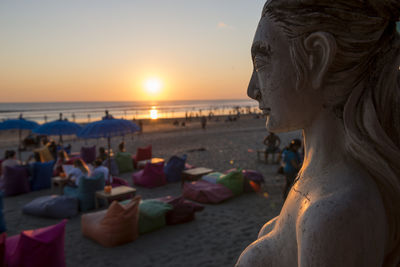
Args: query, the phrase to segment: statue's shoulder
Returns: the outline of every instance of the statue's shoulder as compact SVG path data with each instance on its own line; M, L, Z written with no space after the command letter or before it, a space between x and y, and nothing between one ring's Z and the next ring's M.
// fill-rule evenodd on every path
M374 182L366 180L372 178L359 173L346 172L340 177L335 177L336 181L327 182L326 186L332 188L317 194L312 194L308 197L308 201L303 205L296 223L296 231L299 244L301 244L298 248L303 256L305 266L322 266L331 259L339 260L340 264L335 261L332 266L350 266L356 260L362 258L364 262L356 266L370 266L364 260L366 259L379 266L384 256L384 249L386 241L387 227L386 215L380 194ZM370 253L371 258L363 256Z

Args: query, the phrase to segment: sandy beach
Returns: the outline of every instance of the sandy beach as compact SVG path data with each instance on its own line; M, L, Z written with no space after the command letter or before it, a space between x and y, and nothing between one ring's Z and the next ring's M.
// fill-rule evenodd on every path
M144 125L144 133L140 135L128 136L124 138L128 151L134 154L137 148L151 144L153 148L153 157L161 157L168 160L169 156L187 154L189 164L206 167L222 172L235 167L260 171L264 176L266 182L263 188L263 194L245 194L217 205L205 205L204 211L196 213L196 219L190 223L166 227L160 230L141 236L132 243L113 248L105 248L81 235L80 216L69 219L67 224L65 240L65 252L67 266L141 266L145 267L156 266L233 266L244 248L256 239L258 232L264 223L278 215L282 205L282 191L284 184L284 177L276 173L278 165L268 164L257 160L257 149L263 149L262 141L266 134L264 118L255 119L252 115L247 115L234 122L226 122L225 118L209 122L206 130L201 129L199 120L187 123L185 127L172 125L172 121L155 122L147 121ZM57 223L59 220L40 218L22 214L22 206L37 197L51 194L51 190L47 189L4 199L4 213L8 230L7 235L12 236L23 230L38 228ZM136 186L137 192L144 199L161 197L170 195L177 196L181 194L180 183L173 183L159 188L149 189ZM106 146L106 140L75 140L75 138L67 138L65 143L70 143L73 151L78 151L82 145ZM0 133L0 153L4 153L4 149L15 148L17 140L14 134ZM300 138L300 132L278 134L282 141L281 148L293 138ZM131 172L119 175L132 185ZM112 147L114 152L122 138L112 138ZM27 158L30 152L23 152L23 158Z

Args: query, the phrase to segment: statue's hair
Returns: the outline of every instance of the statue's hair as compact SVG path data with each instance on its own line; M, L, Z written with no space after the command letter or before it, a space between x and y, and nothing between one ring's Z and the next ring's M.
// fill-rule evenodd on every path
M328 92L324 96L328 106L342 119L345 131L347 152L366 169L375 182L380 192L386 210L389 232L384 266L398 266L400 262L400 67L400 37L396 29L396 23L400 16L400 0L271 0L266 3L263 12L263 16L267 16L280 26L290 42L290 51L292 59L297 71L297 86L298 90L304 87L307 80L308 71L306 67L306 52L303 40L310 34L317 31L330 33L335 39L337 47L336 55L329 69L326 81ZM334 84L349 84L347 89L332 89Z

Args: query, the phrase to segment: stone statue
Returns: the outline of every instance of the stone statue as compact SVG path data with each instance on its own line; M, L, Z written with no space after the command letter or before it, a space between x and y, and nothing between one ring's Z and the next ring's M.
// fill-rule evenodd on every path
M254 70L248 89L248 95L259 102L259 106L267 116L266 124L268 131L278 132L303 129L305 148L305 160L279 215L263 226L256 241L247 247L238 260L237 266L358 266L400 266L400 37L396 30L396 23L400 15L400 0L270 0L265 4L252 47Z

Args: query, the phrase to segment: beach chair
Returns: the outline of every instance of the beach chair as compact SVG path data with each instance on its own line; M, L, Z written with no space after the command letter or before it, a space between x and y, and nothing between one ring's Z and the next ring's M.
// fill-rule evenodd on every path
M53 169L55 162L56 161L51 161L43 163L37 162L33 163L33 173L32 178L30 182L30 187L32 191L38 191L36 190L46 189L51 187L51 179L53 175Z
M6 237L7 237L6 233L1 233L0 236L0 266L6 266L5 257L5 253Z
M96 145L88 147L81 147L80 154L81 159L85 162L89 164L90 163L94 162L96 159Z
M29 230L21 232L21 234L7 238L5 244L5 262L7 267L23 267L21 266L37 267L50 266L65 267L64 242L66 220L54 225L34 230Z
M167 182L176 182L181 181L182 172L185 168L186 158L187 160L187 155L183 155L183 157L179 157L175 155L168 160L168 161L165 167L164 166L164 171L166 176Z
M115 157L115 161L116 161L118 167L119 173L133 172L134 170L134 168L132 158L132 154L128 152L117 152Z
M4 191L4 196L10 196L17 195L30 192L29 177L29 175L28 168L23 166L16 166L12 167L8 166L3 170L4 172L3 179L3 183L2 187Z
M139 207L140 197L138 196L131 200L127 205L123 205L114 200L108 209L92 213L82 215L81 220L81 228L83 236L91 239L106 247L113 247L125 244L134 241L139 236L138 227Z
M135 170L136 168L137 170L137 164L139 161L151 159L152 157L152 145L149 145L149 146L141 148L137 148L137 150L136 155L133 155L132 158Z
M146 164L144 169L133 174L132 177L133 182L135 185L139 185L145 187L152 188L165 185L167 183L164 171L164 162L159 162L161 163L148 163Z
M161 228L166 225L166 213L174 208L173 206L158 200L151 199L149 200L144 200L140 203L139 208L139 234L143 234L151 232Z
M227 174L223 176L222 176L217 180L217 184L220 184L225 186L231 190L234 194L236 196L241 195L243 192L243 186L244 180L242 172L242 169L235 169Z
M79 181L78 187L72 187L68 186L64 187L64 195L78 198L79 202L79 209L84 212L95 208L95 195L96 191L103 190L105 185L105 177L101 174L96 177L82 177Z
M172 206L174 208L166 213L166 225L172 225L179 224L189 222L195 219L195 212L201 211L205 208L202 205L186 200L181 196L177 197L169 196L157 199Z
M198 202L208 204L216 204L226 200L234 196L233 192L225 186L220 184L214 184L203 180L199 180L189 183L184 183L183 190L183 196L188 199Z
M35 216L54 218L58 219L74 217L74 216L78 215L78 208L79 204L78 199L74 197L66 196L50 195L52 196L45 196L34 199L23 207L23 213Z

